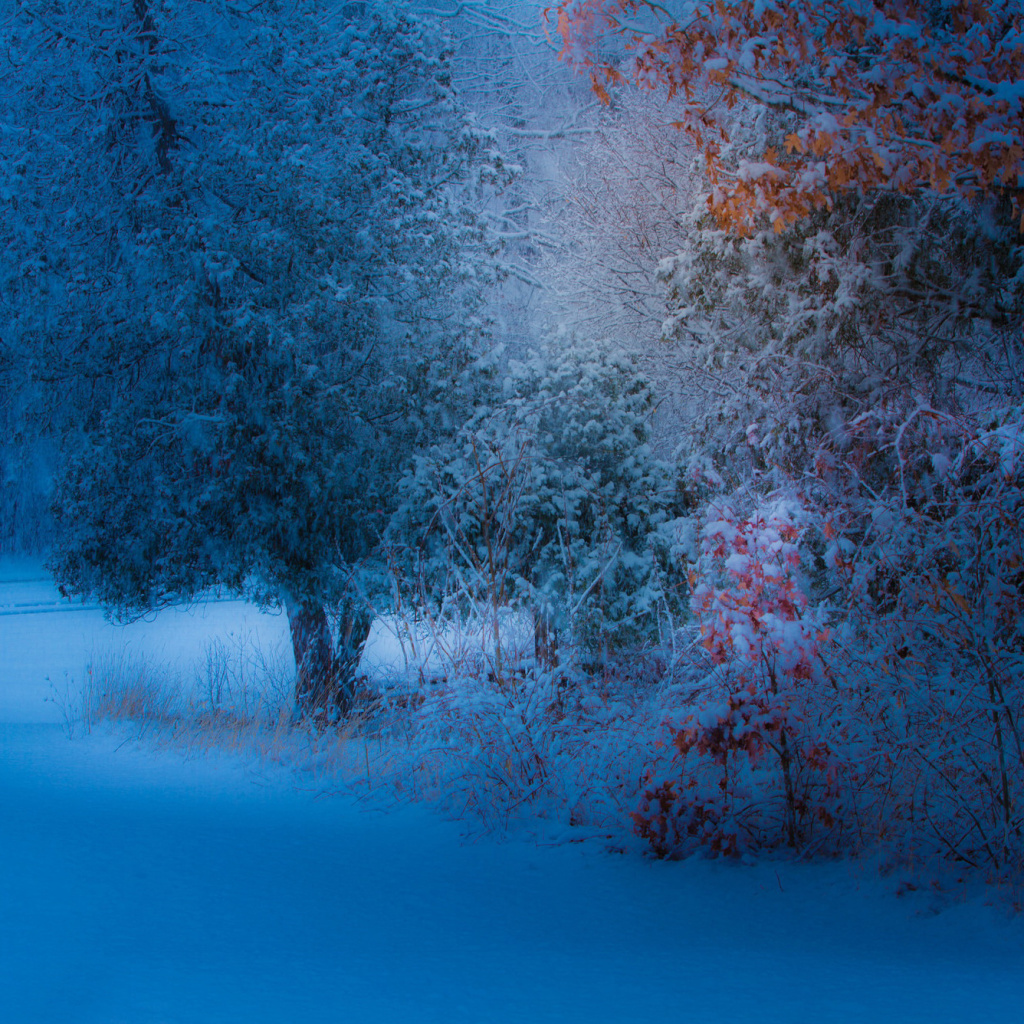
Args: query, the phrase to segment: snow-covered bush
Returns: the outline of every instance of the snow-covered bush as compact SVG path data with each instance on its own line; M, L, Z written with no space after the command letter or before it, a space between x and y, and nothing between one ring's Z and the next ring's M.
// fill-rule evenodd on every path
M700 706L676 714L665 726L672 749L672 778L655 780L653 767L644 797L634 816L634 826L660 856L694 847L732 854L764 844L805 848L834 826L842 800L837 784L840 767L834 748L840 734L838 686L828 663L828 635L822 610L808 604L800 547L811 518L797 500L775 496L742 515L734 503L711 503L701 535L701 554L693 569L692 602L712 671L704 685Z
M863 658L860 668L876 695L873 719L877 749L886 753L874 769L901 803L889 810L913 847L1001 873L1024 869L1024 745L1020 736L1024 706L1024 494L1022 408L1018 405L955 417L923 406L901 422L873 425L871 450L883 435L898 454L898 478L888 494L847 494L833 506L835 532L824 554L839 606L847 609L848 629Z
M542 822L545 831L566 835L569 828L579 828L579 837L597 833L619 845L628 839L631 812L639 799L644 769L656 755L656 728L662 711L661 694L666 678L666 665L652 661L641 686L637 677L644 675L639 660L626 675L573 673L529 666L507 672L501 681L486 673L454 675L420 692L415 700L402 697L401 728L392 727L397 740L385 741L386 755L380 758L378 770L384 781L406 792L413 790L459 818L479 821L484 828L502 830L517 822Z
M633 823L660 856L700 847L728 853L782 843L802 849L847 850L883 846L896 858L933 864L945 858L1007 877L1024 869L1024 746L1021 735L1024 695L1024 488L1020 406L958 418L921 405L908 417L862 419L841 450L823 451L799 501L791 494L739 511L738 499L711 504L702 533L702 555L694 567L693 603L711 665L698 710L681 706L663 725L670 754L655 759ZM887 492L857 486L868 461L888 457L895 459L897 474ZM836 472L838 459L847 459L848 475Z
M948 857L1003 872L1020 868L1020 660L1019 483L1017 454L1024 316L1024 249L1008 203L998 195L893 194L881 188L840 191L790 224L755 218L741 231L730 229L700 200L660 273L669 297L664 333L673 346L689 416L681 424L683 446L707 483L700 546L692 554L694 604L714 668L701 714L684 707L667 724L671 756L652 763L648 795L637 810L637 827L661 853L707 844L719 850L783 843L803 849L889 843L898 856ZM779 145L789 115L753 105L749 128L737 127L721 157L738 167L759 147ZM789 526L772 520L782 499L795 514Z
M649 442L654 398L648 384L630 359L598 344L576 343L508 369L500 401L478 410L451 442L418 459L415 475L406 482L406 501L392 528L397 541L418 546L405 553L416 557L416 569L436 597L454 589L463 597L488 604L494 613L511 604L532 609L539 625L538 648L553 645L555 632L594 655L658 637L659 627L672 624L680 613L685 579L670 556L671 523L680 510L676 468L653 455Z

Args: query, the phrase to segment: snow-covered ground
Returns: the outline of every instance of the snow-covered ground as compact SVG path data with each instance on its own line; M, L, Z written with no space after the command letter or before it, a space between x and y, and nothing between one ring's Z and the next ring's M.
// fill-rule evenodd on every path
M30 563L0 565L0 1021L12 1024L285 1024L311 1022L692 1022L961 1024L1020 1021L1024 1012L1024 921L976 900L936 904L928 893L894 896L894 878L880 880L868 866L767 863L752 866L697 860L667 864L586 844L542 846L524 839L464 841L459 824L442 821L420 806L383 809L349 794L319 798L283 769L257 769L226 754L188 758L106 730L68 740L50 682L73 692L89 660L112 648L187 665L210 637L258 636L267 646L287 641L283 621L231 601L120 628L107 625L98 610L63 604Z

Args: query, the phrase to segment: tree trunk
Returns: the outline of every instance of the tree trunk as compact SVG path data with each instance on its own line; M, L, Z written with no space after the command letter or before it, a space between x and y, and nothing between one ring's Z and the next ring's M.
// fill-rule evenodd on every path
M311 717L322 715L330 719L335 699L337 669L333 643L325 610L320 604L296 603L287 602L287 612L296 667L295 692L295 707L298 714Z
M343 606L340 621L340 632L336 666L336 678L339 695L344 698L343 704L338 704L343 718L350 710L355 696L357 671L364 647L369 634L373 619L373 613L363 605L347 603Z
M162 173L168 174L172 168L169 154L171 150L177 147L180 137L175 119L171 114L168 104L155 90L147 69L142 77L144 99L149 109L147 119L150 123L155 142L157 160ZM149 0L134 0L134 12L139 25L138 39L143 44L147 58L154 58L157 54L158 39L155 24L150 7Z
M554 668L557 660L558 644L558 632L551 624L549 617L543 611L535 608L533 613L535 658L538 667L547 669Z
M355 680L360 658L372 623L372 613L349 605L344 606L341 617L339 644L335 646L326 612L322 605L306 602L295 604L289 601L286 605L296 666L295 709L300 716L331 722L344 720L351 712L355 693Z

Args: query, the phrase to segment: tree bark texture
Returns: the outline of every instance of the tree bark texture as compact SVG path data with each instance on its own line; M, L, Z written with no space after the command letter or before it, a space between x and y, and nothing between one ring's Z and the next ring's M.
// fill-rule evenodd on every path
M351 712L355 694L355 681L360 657L372 623L372 614L346 607L341 614L339 644L335 644L326 610L319 604L306 602L295 604L289 602L286 607L296 665L295 702L296 712L301 716L331 722L344 720Z

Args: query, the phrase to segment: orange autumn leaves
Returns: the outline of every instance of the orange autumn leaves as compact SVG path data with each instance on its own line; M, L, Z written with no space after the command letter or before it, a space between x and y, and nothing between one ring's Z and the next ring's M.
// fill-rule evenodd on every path
M552 11L564 58L589 72L597 95L607 101L607 86L629 80L640 86L664 89L681 103L682 115L674 122L703 153L711 184L710 207L722 224L745 235L768 222L778 231L830 203L843 190L889 189L907 194L926 189L967 199L996 193L1009 197L1020 215L1024 182L1024 2L1020 0L842 0L688 0L662 5L643 0L564 0ZM782 129L775 143L749 159L726 159L728 111L743 99L778 110Z

